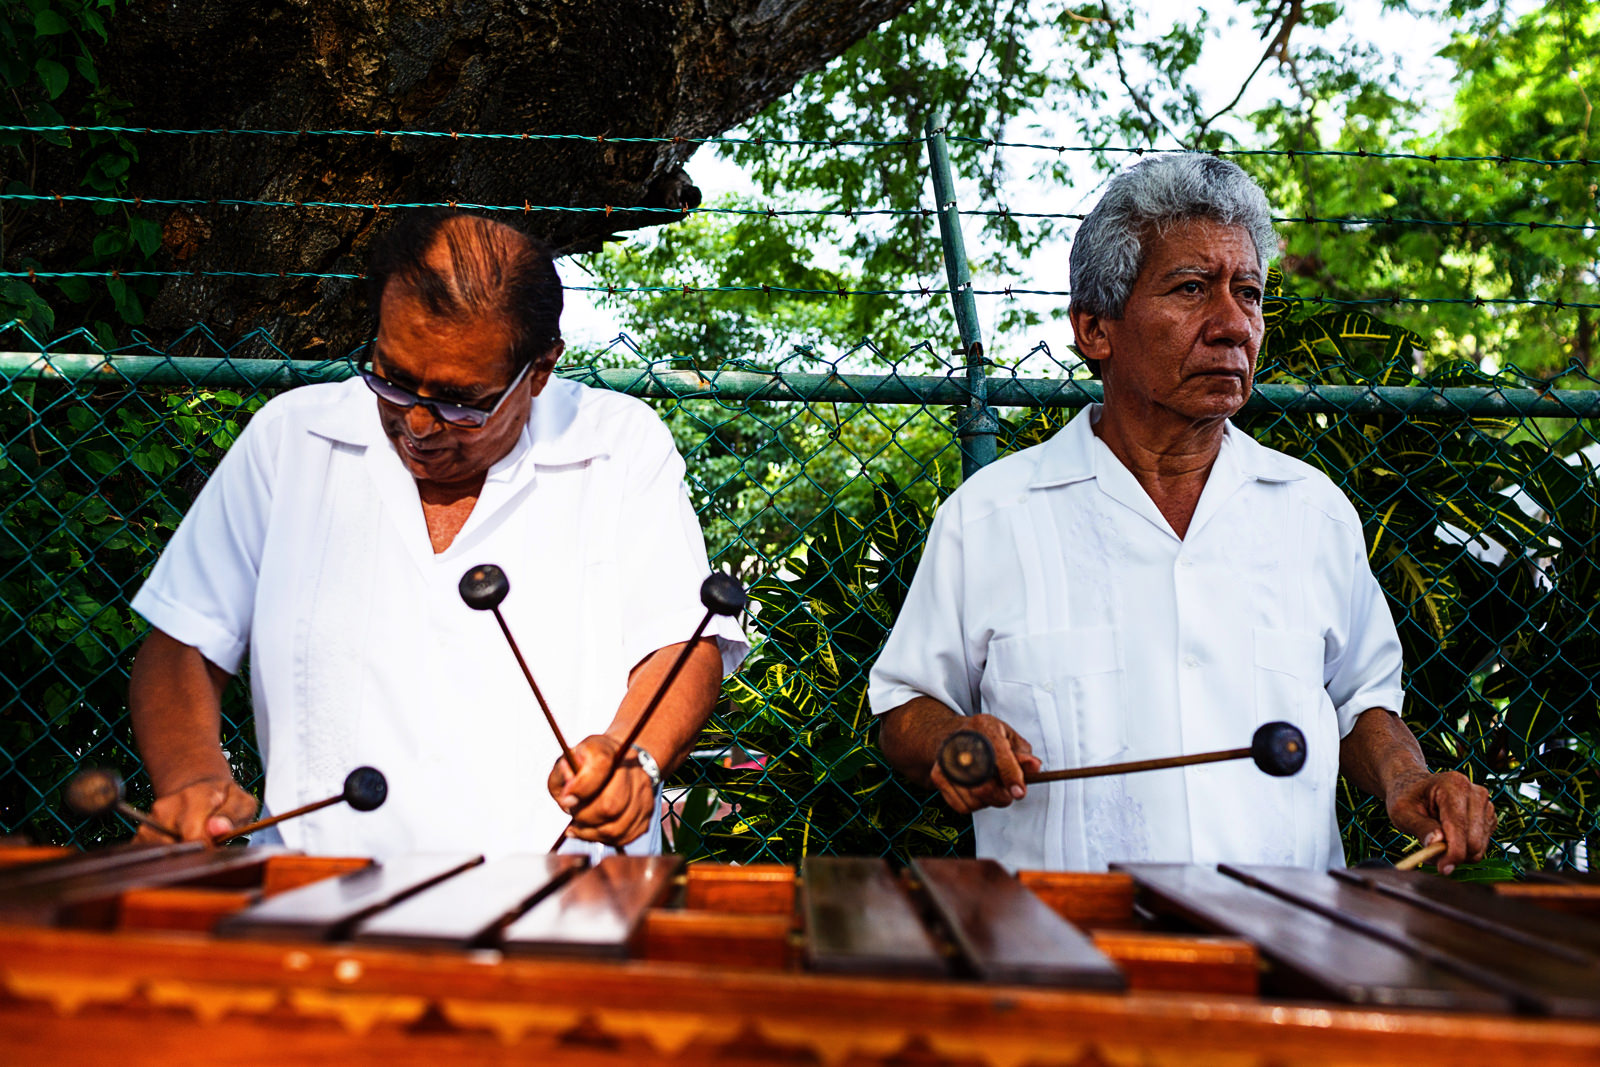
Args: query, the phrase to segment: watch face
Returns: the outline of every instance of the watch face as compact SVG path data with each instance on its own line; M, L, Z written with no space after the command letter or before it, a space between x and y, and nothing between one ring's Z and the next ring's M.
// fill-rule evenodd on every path
M647 750L635 744L633 750L639 765L655 786L659 787L661 783L661 777L659 766Z

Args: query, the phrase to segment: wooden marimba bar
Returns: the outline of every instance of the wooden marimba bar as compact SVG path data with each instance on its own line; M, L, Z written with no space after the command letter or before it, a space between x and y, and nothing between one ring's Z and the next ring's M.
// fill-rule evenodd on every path
M1600 1063L1600 884L1552 874L1494 891L1415 872L1135 865L1108 874L1008 873L990 861L923 859L896 873L882 860L814 856L801 867L685 865L676 857L611 857L592 867L570 856L417 855L384 861L307 857L271 848L211 850L184 845L92 853L0 867L0 1062L19 1064L101 1056L123 1063L286 1063L353 1055L396 1063L450 1062L938 1064L1507 1062Z

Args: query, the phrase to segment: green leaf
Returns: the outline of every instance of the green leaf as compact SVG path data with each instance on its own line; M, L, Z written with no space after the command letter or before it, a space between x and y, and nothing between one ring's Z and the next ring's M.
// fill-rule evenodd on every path
M63 65L51 59L41 58L36 61L34 69L41 80L47 95L52 100L58 98L67 87L69 80L69 73Z
M129 220L129 225L131 236L144 255L149 256L153 255L161 246L162 235L160 226L152 220L141 217L134 217Z
M34 18L34 29L37 36L42 38L70 32L71 28L65 19L56 11L47 8L38 12Z
M103 18L95 11L86 6L78 12L78 16L81 20L85 28L99 37L102 41L107 40L108 36L106 24ZM103 4L110 11L112 5L109 1Z
M129 248L129 233L120 229L106 229L97 234L92 243L93 254L100 260L109 260L114 259ZM119 290L113 289L114 295ZM120 285L120 281L112 278Z

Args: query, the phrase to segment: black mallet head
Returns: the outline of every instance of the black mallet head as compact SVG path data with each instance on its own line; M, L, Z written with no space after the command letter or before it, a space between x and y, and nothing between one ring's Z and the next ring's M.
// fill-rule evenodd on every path
M474 610L485 611L497 608L509 592L509 582L501 568L493 564L480 564L469 569L461 578L458 588L463 601Z
M709 575L702 584L700 591L702 603L708 611L724 616L734 616L744 609L748 601L748 597L744 588L737 580L728 574L717 572Z
M87 768L76 773L68 782L65 789L65 802L74 812L86 816L98 816L113 811L124 797L124 784L122 778L114 771L102 768Z
M1301 730L1289 723L1279 721L1264 724L1257 729L1252 738L1251 753L1252 759L1261 771L1272 776L1285 777L1294 775L1302 769L1306 761L1307 749L1305 738Z
M945 777L954 784L968 788L976 787L994 778L996 770L996 759L992 744L983 734L969 730L961 730L950 734L940 748L938 760Z
M385 776L378 769L368 766L355 768L346 778L343 789L343 799L353 810L365 812L379 808L385 801L387 796L387 784Z

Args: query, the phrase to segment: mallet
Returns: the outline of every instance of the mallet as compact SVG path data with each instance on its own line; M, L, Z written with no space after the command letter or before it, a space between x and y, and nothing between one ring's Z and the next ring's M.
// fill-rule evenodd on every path
M1250 747L1089 767L1043 771L1025 774L1024 781L1030 784L1113 775L1249 758L1266 774L1279 777L1293 776L1303 767L1306 757L1306 742L1301 730L1288 722L1270 722L1256 729ZM963 729L949 736L939 750L938 762L946 778L956 785L971 788L993 779L996 774L995 754L991 742L984 734Z
M219 845L234 839L340 802L348 803L352 809L362 812L371 811L381 806L387 798L387 784L385 776L375 768L363 765L347 774L341 793L272 817L256 821L214 838L213 843Z
M177 841L182 839L180 833L127 803L124 794L124 780L114 771L103 768L86 768L77 772L69 781L65 789L65 799L68 806L78 814L86 816L100 816L114 810Z
M501 568L493 564L480 564L469 569L461 578L458 588L463 601L474 610L492 612L548 723L572 772L577 773L578 767L569 747L500 610L500 605L509 591L509 581Z
M749 600L743 585L730 575L718 572L709 575L701 584L700 597L706 612L683 647L648 703L618 748L606 775L606 783L625 762L636 740L676 679L714 616L733 616L743 610ZM560 848L566 837L565 829L549 851L554 852Z
M1384 856L1371 857L1354 865L1357 869L1380 869L1413 870L1424 864L1435 860L1449 849L1446 841L1440 841L1429 845L1421 846L1392 863Z

